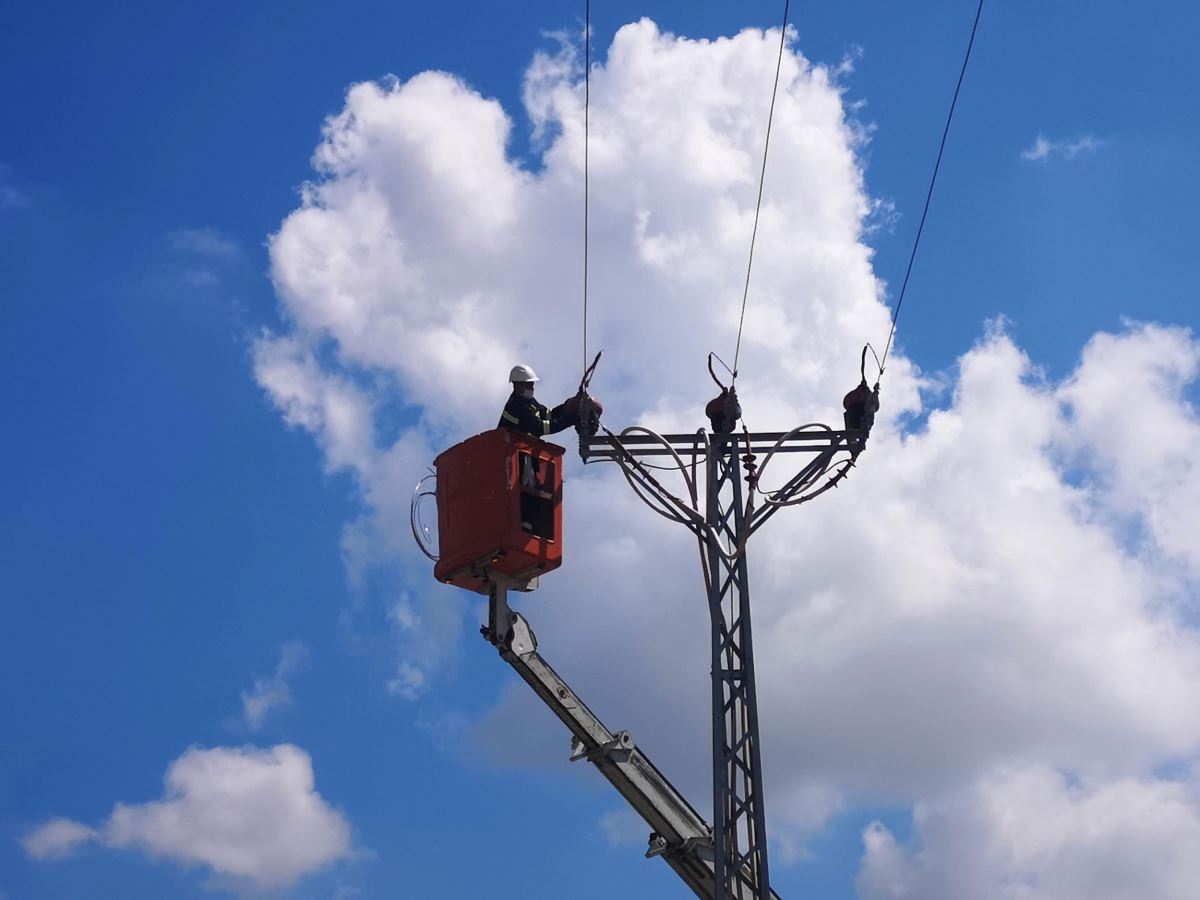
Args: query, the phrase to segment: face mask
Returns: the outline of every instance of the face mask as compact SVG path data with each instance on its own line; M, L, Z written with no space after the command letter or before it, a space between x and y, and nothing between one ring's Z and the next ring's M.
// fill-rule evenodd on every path
M534 396L534 388L531 387L527 388L518 388L516 392L519 397L526 399L532 399Z

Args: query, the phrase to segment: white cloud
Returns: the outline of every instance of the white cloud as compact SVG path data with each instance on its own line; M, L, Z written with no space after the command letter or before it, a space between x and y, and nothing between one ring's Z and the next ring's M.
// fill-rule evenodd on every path
M1083 135L1075 138L1060 140L1050 140L1039 133L1031 146L1021 151L1021 157L1028 161L1039 162L1055 157L1070 160L1095 152L1104 145L1103 141L1090 134Z
M1130 897L1192 900L1200 880L1200 808L1194 787L1184 782L1125 778L1098 784L1072 782L1054 771L1034 767L996 773L962 791L918 805L915 814L916 835L912 847L903 846L878 822L863 832L865 851L857 883L862 900L957 900L966 896L983 900L1123 900Z
M437 652L431 655L418 653L413 657L401 659L396 666L395 674L387 683L388 693L410 700L416 700L429 686L425 669L436 667ZM387 620L397 638L399 646L403 648L407 640L412 639L419 645L426 635L421 616L414 606L411 597L406 594L386 610ZM457 626L457 616L453 621Z
M255 373L259 382L269 393L288 423L316 433L320 438L330 470L352 469L369 478L373 462L372 413L370 401L347 377L331 376L322 371L312 350L292 339L264 337L255 344Z
M411 599L407 596L403 596L400 600L391 607L388 612L388 618L395 627L403 631L409 631L419 628L421 623L420 617L413 607Z
M60 858L68 856L82 845L99 839L100 835L97 831L72 820L61 818L54 818L27 832L23 837L21 842L27 854L33 858L40 860Z
M26 851L38 860L67 855L86 841L98 841L111 848L132 849L188 867L201 865L237 884L254 890L280 888L351 854L350 831L347 821L316 792L310 756L297 746L282 744L269 749L235 748L190 749L170 765L165 778L165 798L142 804L117 804L104 824L95 829L64 819L54 819L30 833L23 841Z
M774 520L750 544L757 660L773 833L794 857L833 814L859 804L911 804L974 784L997 768L1033 765L1079 773L1096 790L1142 778L1161 762L1200 750L1200 642L1177 601L1195 588L1193 507L1200 476L1183 452L1198 426L1183 392L1196 376L1200 344L1180 330L1130 324L1090 342L1075 373L1050 383L998 324L962 356L941 397L898 351L891 358L873 443L843 488ZM545 147L539 172L526 171L504 155L512 124L501 107L445 73L352 88L313 158L320 175L271 241L272 272L289 322L256 345L256 374L288 423L312 432L330 468L350 472L365 508L344 542L352 579L380 561L403 564L407 598L391 619L399 650L394 690L428 690L461 641L463 617L480 609L477 599L433 584L428 564L407 541L408 497L436 450L494 423L512 361L531 361L543 376L542 397L553 402L572 391L579 365L583 99L576 60L563 51L535 59L524 84L524 106ZM591 347L606 349L595 383L613 426L639 422L666 430L693 430L712 391L703 367L707 350L730 353L735 335L778 32L696 42L664 34L646 20L621 29L591 83ZM886 337L889 316L864 238L873 214L857 154L870 133L849 119L835 77L792 50L785 54L738 383L750 428L765 431L813 420L839 421L841 395L856 382L861 343ZM523 603L549 658L614 728L627 728L689 797L707 798L708 669L708 620L691 537L643 510L611 469L571 463L566 475L566 565ZM492 743L524 740L530 707L504 695L475 733ZM414 413L397 440L380 438L376 411L398 401ZM906 413L929 414L908 434L899 425ZM1121 409L1143 408L1119 424Z
M256 679L250 691L241 693L243 722L251 729L257 730L274 710L294 703L288 680L308 666L309 654L306 645L299 641L291 641L281 647L279 660L272 677Z
M178 251L216 260L227 261L239 259L242 254L241 248L233 238L218 229L211 227L180 229L169 232L168 237L171 247Z
M426 679L424 674L417 668L407 661L401 661L397 666L396 675L387 682L388 692L410 700L416 699L426 686Z
M176 229L166 234L167 243L174 255L166 263L160 277L166 278L166 284L173 286L181 283L191 288L202 290L209 289L221 284L223 274L244 258L243 250L234 238L214 227Z
M1098 334L1089 341L1078 370L1059 392L1073 414L1065 437L1076 444L1103 481L1103 503L1115 514L1131 518L1147 530L1144 552L1162 555L1187 567L1193 577L1200 579L1200 518L1193 513L1200 505L1200 467L1195 450L1200 444L1200 420L1185 391L1200 375L1200 345L1188 329L1133 325L1125 336Z

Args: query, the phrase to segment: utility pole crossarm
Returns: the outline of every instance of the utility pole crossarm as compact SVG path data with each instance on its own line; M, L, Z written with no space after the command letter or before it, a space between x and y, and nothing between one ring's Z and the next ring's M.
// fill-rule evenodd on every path
M691 504L667 491L648 468L670 470L677 467L694 490L698 465L706 462L710 467L718 456L741 456L751 494L744 512L745 524L739 534L742 544L782 507L799 505L838 485L866 446L869 430L856 429L834 430L821 424L799 426L787 432L749 432L711 435L704 433L659 435L639 427L622 432L580 437L580 454L585 462L613 462L619 465L635 490L647 501L647 494L663 508L673 508L683 513L666 515L688 526L703 542L704 516L694 495ZM757 482L776 453L804 453L811 458L776 490L762 490ZM638 462L644 457L668 457L676 466L664 465L665 459L645 467ZM754 497L756 489L761 504L755 508ZM819 480L833 469L823 485Z
M739 451L744 452L748 449L760 456L772 451L788 453L818 453L831 449L853 450L865 443L866 432L859 430L832 430L822 426L806 426L787 432L762 432L734 433L727 435L707 435L707 442L732 442L739 445ZM585 435L580 438L580 451L585 461L617 459L624 451L635 457L670 455L672 451L683 457L703 456L707 455L706 442L699 433L654 435L644 433L622 434Z

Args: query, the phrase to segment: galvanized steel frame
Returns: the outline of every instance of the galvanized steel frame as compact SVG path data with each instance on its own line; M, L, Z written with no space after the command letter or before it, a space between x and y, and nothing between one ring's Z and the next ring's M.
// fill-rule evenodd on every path
M711 621L711 659L714 887L716 900L765 900L776 896L770 888L747 560L745 550L747 539L779 509L814 498L843 479L866 443L865 431L835 431L825 426L806 426L782 433L686 434L657 435L640 428L580 439L580 452L585 462L606 460L619 463L634 490L660 514L686 525L699 540ZM756 510L752 501L744 503L742 480L743 452L761 460L760 473L775 452L812 454L812 458L778 489L763 495L764 505ZM690 490L688 500L672 495L638 460L646 456L674 458ZM705 465L705 507L702 515L696 507L695 467L702 458ZM834 474L819 482L834 467Z

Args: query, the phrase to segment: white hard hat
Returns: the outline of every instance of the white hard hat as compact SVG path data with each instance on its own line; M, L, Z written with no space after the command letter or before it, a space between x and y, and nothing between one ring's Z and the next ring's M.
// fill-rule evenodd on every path
M510 372L508 380L513 383L526 382L537 382L539 378L531 367L519 364L513 367Z

